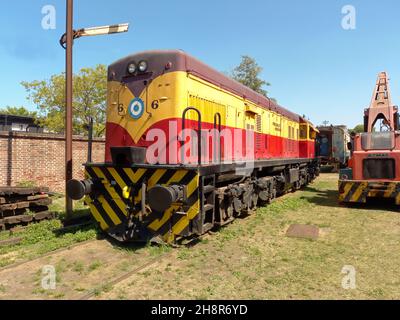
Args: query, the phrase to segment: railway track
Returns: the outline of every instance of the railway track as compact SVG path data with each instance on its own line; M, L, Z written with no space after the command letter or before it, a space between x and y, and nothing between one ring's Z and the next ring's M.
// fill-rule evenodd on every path
M134 275L161 261L166 258L171 256L176 252L172 250L171 252L165 253L148 261L140 266L106 283L105 286L109 287L110 286L114 286L120 283ZM179 246L179 245L172 246L173 248L186 247L191 247L203 239L209 234L213 234L214 232L210 231L205 234L201 236L188 240L186 239L187 242L183 243ZM96 288L93 288L85 294L81 296L78 300L89 300L96 295Z
M170 256L174 253L173 252L169 252L162 255L149 260L145 263L138 267L106 283L105 286L114 286L134 275L161 261L161 260ZM89 290L86 294L82 295L78 300L89 300L95 296L96 294L96 288L92 288L94 289Z
M99 240L103 239L104 236L99 235L96 239L89 240L81 242L62 248L47 253L39 256L32 259L27 259L4 267L0 268L0 272L9 269L34 261L62 252ZM83 221L79 220L77 224L66 224L64 227L54 230L54 232L60 234L79 227L84 227L90 225L94 221L85 219ZM4 245L17 244L23 241L23 237L13 237L5 240L0 241L0 246ZM14 232L21 231L25 230L28 226L20 226L18 227L14 227L15 231L13 229L5 231L0 231L0 233L5 232L9 232L11 237Z
M100 277L97 281L101 287L113 287L134 275L142 271L172 255L176 251L172 251L160 255L156 257L149 257L149 259L134 269L124 273L111 280L105 281ZM48 257L52 256L57 255L66 251L74 249L97 241L97 239L93 239L72 245L68 247L59 249L45 254L37 257L33 259L26 260L6 266L0 269L0 273L7 270L12 271L13 268L22 267L26 264L34 262L42 259ZM84 301L85 300L90 300L95 297L98 291L99 286L94 286L81 296L71 296L71 298Z
M42 266L48 264L60 266L67 269L58 271L63 281L68 281L67 287L64 282L60 282L60 286L57 286L60 294L69 299L84 300L89 300L96 299L99 293L106 294L107 290L104 288L117 288L119 284L123 285L124 280L134 277L141 277L141 272L153 267L157 269L160 264L164 264L167 258L168 262L177 251L172 249L167 252L160 252L155 256L145 249L140 256L135 258L129 253L119 250L115 250L115 246L121 247L121 244L107 237L110 241L96 243L96 239L85 241L52 251L42 255L11 264L0 269L0 281L6 288L6 294L11 294L14 289L16 295L27 290L26 295L21 295L20 299L33 299L39 296L45 299L49 298L46 293L33 293L41 288L37 281L36 277L35 270L41 270ZM84 275L73 269L72 265L77 262L85 265L85 270L90 270L90 266L95 263L99 263L100 267L95 268L103 268L103 272L94 273L95 277L87 281L84 279ZM128 269L120 268L122 262L131 267ZM190 242L179 247L185 247L192 246L194 242ZM85 288L85 291L76 290L75 288ZM109 273L116 269L121 271L115 273ZM97 253L89 253L94 251ZM27 289L30 285L31 289Z
M68 232L66 231L72 230L75 228L89 226L87 225L93 224L93 220L90 219L85 217L85 219L80 219L76 224L64 223L64 226L58 229L54 230L54 232L59 233ZM26 230L29 226L30 225L25 225L27 226L17 226L11 229L7 230L1 230L0 228L0 234L9 233L10 236L18 232Z
M90 243L100 240L97 238L95 239L89 240L81 242L71 245L67 247L61 248L47 253L39 256L32 259L28 259L0 268L0 272L10 269L15 268L24 264L39 260L53 255L56 254L61 253Z

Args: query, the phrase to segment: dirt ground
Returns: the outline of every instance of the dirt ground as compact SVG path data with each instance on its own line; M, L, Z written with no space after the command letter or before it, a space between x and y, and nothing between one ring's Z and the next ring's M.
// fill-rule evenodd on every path
M400 299L400 278L397 271L400 260L399 244L400 222L398 208L385 205L361 206L349 208L337 204L337 174L323 174L317 181L302 191L284 196L250 217L239 219L216 233L205 236L200 242L191 247L174 249L162 247L120 247L105 240L96 241L6 270L0 270L0 299L76 299L88 292L94 292L93 299ZM314 225L320 227L320 236L316 241L286 237L286 231L291 224L301 224ZM41 286L43 265L54 265L57 272L57 290L44 290ZM131 270L164 253L168 254L158 262L114 285L107 285L109 281ZM342 287L347 274L341 272L350 269L354 271L352 279L353 288Z
M0 290L0 299L78 299L86 293L93 291L97 294L106 289L106 284L129 269L143 264L145 260L149 258L149 252L141 252L134 250L115 247L108 240L100 240L98 241L88 242L73 248L11 268L0 271L0 281L2 290ZM50 266L54 267L56 278L56 289L46 290L42 288L42 280L47 274L43 267Z

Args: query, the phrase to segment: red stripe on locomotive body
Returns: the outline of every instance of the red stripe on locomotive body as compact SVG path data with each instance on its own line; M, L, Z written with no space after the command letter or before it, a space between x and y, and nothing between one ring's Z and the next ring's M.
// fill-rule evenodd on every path
M315 158L315 142L313 141L299 141L299 145L300 151L299 150L300 156L300 158Z
M167 141L165 150L167 163L170 164L183 163L180 160L181 156L179 151L177 151L177 157L178 161L171 159L169 149L171 146L170 139L176 141L182 128L182 119L176 118L171 118L160 121L149 128L137 143L134 142L126 129L117 124L108 122L106 125L106 143L105 162L112 162L110 147L130 146L143 147L147 148L156 142L146 140L147 134L153 129L159 129L166 135ZM294 158L315 158L315 145L314 141L293 140L271 135L259 133L254 133L254 154L249 158L256 160L271 159ZM233 137L234 130L239 130L242 136L241 149L245 150L246 142L246 130L238 128L234 128L221 126L221 131L226 130L231 131ZM232 160L232 156L224 150L224 138L221 138L221 145L222 161ZM196 120L185 120L185 128L190 129L197 130L198 124ZM208 131L214 129L214 124L202 122L202 130ZM170 123L175 123L176 132L170 132ZM210 143L209 150L209 160L212 161L212 143ZM237 147L238 141L232 140L232 150ZM245 155L244 150L241 154Z

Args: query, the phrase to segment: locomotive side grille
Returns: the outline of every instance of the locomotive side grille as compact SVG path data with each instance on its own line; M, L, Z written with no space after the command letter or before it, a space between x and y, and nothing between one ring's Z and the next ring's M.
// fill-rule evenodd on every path
M257 133L262 133L262 119L261 115L257 114L256 117L256 127ZM257 149L263 148L262 147L262 143L261 136L258 134L256 134L256 145Z
M256 128L257 132L262 132L262 119L261 115L258 115L257 113L256 118Z

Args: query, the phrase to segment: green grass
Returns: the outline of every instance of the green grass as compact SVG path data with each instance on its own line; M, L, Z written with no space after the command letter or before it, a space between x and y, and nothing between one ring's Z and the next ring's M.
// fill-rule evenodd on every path
M16 187L23 188L30 188L37 187L37 183L34 181L30 181L26 180L28 181L21 181L17 183Z
M154 245L148 244L147 247L147 249L151 256L155 256L154 257L162 255L171 251L172 249L170 246L166 245Z
M65 295L64 293L57 293L52 296L56 299L62 299L66 296Z
M114 288L99 280L100 285L94 291L95 295L125 299L333 299L400 299L400 284L397 267L400 263L400 253L398 249L398 238L400 227L397 211L386 207L370 208L366 207L346 208L337 203L337 175L327 174L306 188L294 194L289 194L258 210L256 214L234 222L202 240L194 246L174 249L168 246L148 246L140 248L123 246L116 247L120 252L138 258L158 257L170 252L175 253L162 258L162 262L134 275L127 282L125 289L118 285ZM0 248L0 263L10 264L15 257L30 257L78 242L96 238L98 230L92 227L79 229L60 234L53 232L62 225L58 219L30 226L18 235L24 239L20 245ZM102 263L95 260L85 267L81 262L72 260L69 265L61 260L56 266L58 277L66 283L68 278L67 269L85 276L95 270L91 277L101 274ZM305 224L318 226L324 231L317 241L289 238L285 234L290 224ZM341 287L343 275L341 271L346 264L356 267L356 290L346 290ZM117 265L116 271L126 272L132 265L121 260ZM85 291L83 283L73 285L75 292Z
M20 244L0 247L0 267L3 267L16 261L34 258L43 254L81 242L89 240L95 239L100 232L95 226L91 225L79 228L71 229L64 233L59 233L55 231L63 226L61 220L52 220L50 221L43 221L39 223L30 225L22 231L18 232L15 236L22 237L22 241ZM9 236L8 232L0 233L2 238L7 238ZM9 254L10 257L1 257Z
M75 261L73 264L72 269L74 272L81 274L83 273L85 268L83 262L79 261Z
M118 269L124 272L127 272L129 269L131 265L131 262L129 261L123 261L118 265Z
M49 207L51 211L63 213L65 212L65 197L61 196L57 196L52 198L52 203ZM74 211L79 211L84 209L88 209L89 208L85 205L83 200L78 200L80 201L75 201L73 202L74 206Z
M65 217L65 197L55 197L52 204L49 206L49 210L56 213L57 219L42 222L29 225L26 229L13 233L12 235L8 232L0 232L0 240L4 240L15 237L20 237L24 240L19 244L0 247L0 268L18 261L33 258L61 248L67 247L71 245L89 240L95 239L101 232L96 226L92 225L70 229L66 232L60 233L55 232L62 227L62 221ZM88 208L84 205L83 201L78 201L74 203L74 217L90 214Z
M128 299L215 299L400 299L400 284L397 267L400 263L400 253L398 249L398 238L400 227L397 211L387 207L370 207L366 206L346 208L337 203L337 174L322 175L322 176L307 188L293 194L289 194L258 210L256 215L236 220L191 248L179 248L176 255L167 259L169 263L158 267L163 272L161 283L154 267L150 272L143 272L132 280L140 291L128 290ZM319 226L323 231L317 241L291 238L286 237L286 230L292 224L305 224ZM352 265L356 270L356 290L345 290L341 284L344 276L341 272L344 265Z
M122 290L119 290L117 298L119 300L128 300L126 291Z
M99 286L93 290L93 292L95 296L99 296L103 293L105 293L110 292L113 288L113 286L109 284L104 284L100 286Z
M178 255L177 254L178 259L185 260L190 258L190 249L186 248L183 248L179 250Z
M103 264L101 261L95 261L89 265L88 270L90 272L94 271L100 268Z

